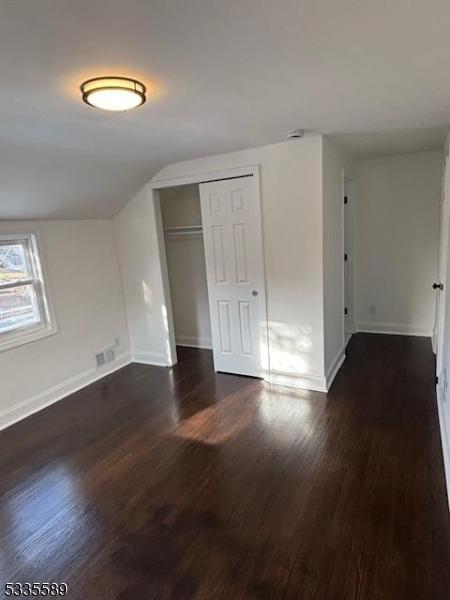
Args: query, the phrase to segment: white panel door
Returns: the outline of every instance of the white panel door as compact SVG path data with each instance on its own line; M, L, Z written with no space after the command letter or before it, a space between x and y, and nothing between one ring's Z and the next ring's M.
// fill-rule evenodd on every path
M434 350L437 355L436 364L436 373L439 378L444 364L444 349L445 326L447 317L446 312L446 307L448 292L447 287L448 283L447 276L449 247L450 193L450 158L447 156L445 163L443 186L444 190L441 208L439 231L438 281L434 285L437 293L436 302L436 307L435 324L432 341Z
M264 267L259 193L254 176L205 183L200 185L201 208L203 229L215 370L259 377L264 375L263 357L266 351L265 338L267 330L265 310Z

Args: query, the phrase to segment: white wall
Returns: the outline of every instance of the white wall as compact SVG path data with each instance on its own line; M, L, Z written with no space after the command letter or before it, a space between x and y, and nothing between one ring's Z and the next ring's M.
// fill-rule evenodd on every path
M350 161L348 157L333 145L324 136L323 141L323 250L324 272L324 335L325 371L329 379L333 372L343 362L345 349L343 268L344 270L343 207L344 174L350 175Z
M325 389L323 312L322 199L322 136L310 136L298 141L277 144L175 164L164 169L117 215L116 224L132 344L149 357L165 357L166 364L171 361L167 338L167 322L163 297L163 281L159 266L160 249L156 237L157 215L154 211L152 185L176 178L181 184L184 178L192 175L259 164L261 168L262 207L269 328L269 344L271 379L275 381L319 389Z
M160 246L156 233L157 223L161 216L155 209L154 203L150 199L147 185L121 210L114 220L114 225L127 313L130 336L130 350L136 361L165 365L171 364L174 351L168 342L167 335L169 325L168 318L171 313L164 304L163 280L159 262L161 253L165 257L164 241Z
M189 235L171 234L165 235L165 243L176 340L176 344L207 348L211 348L211 328L208 298L206 271L203 237L201 233ZM202 225L199 190L198 185L186 186L165 189L160 191L160 198L163 227L172 227Z
M117 354L128 355L129 347L124 301L114 243L112 220L93 220L89 221L0 222L0 234L40 231L43 249L43 260L46 270L59 332L55 335L0 353L0 427L25 416L71 391L90 382L102 372L95 371L94 353L113 344L115 335L122 341ZM119 360L110 367L122 364Z
M164 227L191 226L202 225L199 185L185 185L175 187L167 188L160 191L161 210Z
M354 215L355 253L355 297L357 326L359 330L425 335L431 335L434 323L435 293L431 287L437 276L438 227L440 194L441 152L436 151L400 156L394 156L362 161L355 164L356 188L356 207Z

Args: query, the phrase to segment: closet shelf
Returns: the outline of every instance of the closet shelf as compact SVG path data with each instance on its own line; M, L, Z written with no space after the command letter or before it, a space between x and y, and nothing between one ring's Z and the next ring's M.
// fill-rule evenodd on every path
M200 235L203 233L203 229L201 225L193 225L191 226L184 226L168 227L164 228L164 233L167 235L174 235L178 236L185 235Z

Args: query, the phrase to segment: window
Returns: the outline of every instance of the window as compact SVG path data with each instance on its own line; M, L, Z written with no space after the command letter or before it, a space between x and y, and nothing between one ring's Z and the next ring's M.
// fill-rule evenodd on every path
M33 234L26 235L0 236L0 351L5 350L53 334L56 330L43 275L39 253L37 236Z

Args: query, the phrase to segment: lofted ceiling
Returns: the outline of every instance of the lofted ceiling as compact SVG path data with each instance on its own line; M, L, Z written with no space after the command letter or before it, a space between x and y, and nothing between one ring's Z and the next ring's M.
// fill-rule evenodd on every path
M332 135L336 142L359 156L437 148L442 144L450 114L450 80L448 76L450 5L446 0L242 0L2 0L0 20L0 218L87 218L112 216L160 167L176 161L284 140L286 131L299 127ZM103 113L80 102L79 83L90 77L109 74L133 76L148 84L149 103L129 113Z

